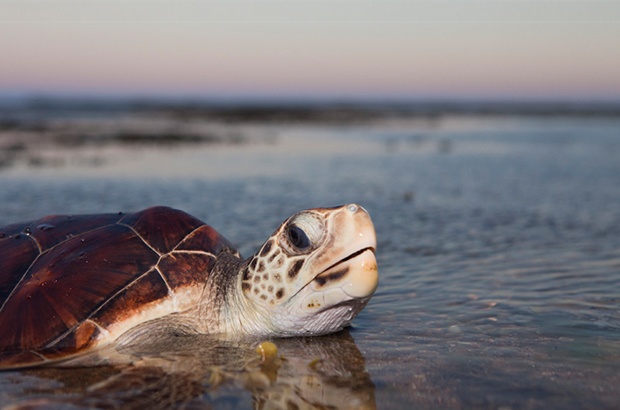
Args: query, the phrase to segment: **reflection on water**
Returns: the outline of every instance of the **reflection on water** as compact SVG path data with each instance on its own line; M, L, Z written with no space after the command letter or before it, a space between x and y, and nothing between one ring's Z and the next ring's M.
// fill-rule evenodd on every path
M105 159L94 167L72 160L90 152L88 145L62 150L65 166L14 164L0 170L0 225L53 213L93 213L137 210L159 204L181 208L214 226L249 257L284 219L300 209L353 202L362 204L372 216L378 235L379 289L353 323L352 340L346 333L326 338L275 340L281 356L273 363L262 363L254 344L206 346L160 348L154 352L134 352L139 358L134 365L96 369L46 369L0 373L0 402L50 402L103 407L157 396L157 402L229 408L271 407L287 399L300 406L345 408L350 404L376 408L615 409L620 403L620 202L620 121L617 116L481 116L477 115L381 116L368 120L342 121L259 121L252 111L253 122L217 124L243 134L243 144L205 143L159 147L149 143L100 145L93 152ZM186 119L212 124L199 111Z
M335 335L318 338L276 340L277 352L270 356L263 357L256 352L257 341L235 342L223 342L200 336L189 336L161 341L157 344L123 351L117 359L131 362L125 365L69 368L50 368L27 370L20 375L10 372L0 374L1 398L4 408L63 408L70 405L74 408L129 408L142 409L203 407L210 404L226 408L326 408L375 409L374 386L365 368L364 359L347 331ZM29 395L28 399L20 399L20 395Z

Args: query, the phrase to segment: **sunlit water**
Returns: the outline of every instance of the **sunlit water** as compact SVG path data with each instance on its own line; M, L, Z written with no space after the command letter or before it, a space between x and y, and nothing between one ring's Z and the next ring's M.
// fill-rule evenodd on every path
M53 213L92 213L136 210L160 203L180 208L213 225L249 257L285 217L303 208L357 202L368 210L377 226L380 284L376 294L348 332L328 338L275 340L281 355L276 364L260 362L253 344L215 347L194 338L163 352L136 354L142 361L129 369L55 369L0 372L0 403L17 405L138 408L186 404L193 409L210 403L220 408L269 408L290 405L344 408L618 408L620 400L620 120L612 118L522 117L468 117L384 121L357 125L255 125L236 130L249 136L249 144L181 146L174 148L115 147L60 150L61 163L20 162L0 170L0 225Z

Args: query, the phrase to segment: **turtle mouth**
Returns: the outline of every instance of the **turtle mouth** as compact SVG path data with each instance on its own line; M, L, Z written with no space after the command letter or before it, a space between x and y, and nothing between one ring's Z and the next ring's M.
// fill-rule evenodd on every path
M329 266L316 275L293 295L294 297L311 284L316 284L321 287L322 287L328 282L341 279L349 273L349 262L356 258L365 259L370 259L374 260L375 256L375 248L370 246L359 249L344 258ZM367 253L369 253L369 258L361 257ZM376 263L374 268L376 272Z
M349 261L369 251L374 255L375 253L375 247L365 247L351 254L331 265L315 276L314 280L331 271L335 268L341 265L345 264Z
M364 247L333 264L314 277L311 287L315 292L325 292L336 287L346 294L346 299L357 299L370 296L375 291L378 281L376 260L374 247Z

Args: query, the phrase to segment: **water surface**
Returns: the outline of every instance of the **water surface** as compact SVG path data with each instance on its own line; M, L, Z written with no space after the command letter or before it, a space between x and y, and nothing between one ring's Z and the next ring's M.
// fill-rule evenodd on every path
M180 405L225 408L267 408L290 405L344 408L610 408L620 406L620 197L620 121L619 117L511 115L382 116L371 121L254 121L237 123L195 117L169 120L125 113L123 130L160 139L164 130L177 129L179 135L218 135L216 139L158 142L114 139L120 126L110 124L111 114L96 116L69 112L44 120L45 138L22 118L22 129L7 126L0 139L6 164L0 171L0 225L53 213L89 213L131 211L158 204L181 208L213 225L249 257L284 219L300 209L356 202L368 209L377 228L380 284L376 294L348 331L328 338L273 340L280 352L276 362L265 363L254 350L259 341L238 345L219 345L200 337L172 346L168 352L132 352L139 359L130 367L12 371L0 373L1 404L89 407ZM58 144L59 122L65 135L85 135L74 145Z

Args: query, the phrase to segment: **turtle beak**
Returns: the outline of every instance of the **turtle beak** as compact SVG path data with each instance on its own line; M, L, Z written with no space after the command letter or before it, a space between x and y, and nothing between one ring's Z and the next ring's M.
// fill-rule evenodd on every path
M332 248L336 253L331 258L338 261L324 268L314 279L311 284L312 289L317 292L322 292L325 298L326 305L330 306L334 302L342 302L342 291L351 299L359 299L371 297L378 285L378 270L375 256L376 244L376 237L375 230L369 215L362 207L355 205L342 206L341 214L338 218L334 218L335 224L334 229L339 238ZM330 295L341 300L331 301Z
M368 297L372 295L378 286L378 270L375 255L375 250L371 246L358 251L334 265L318 275L314 280L311 286L316 291L320 291L327 287L337 286L347 295L352 299L359 299Z

